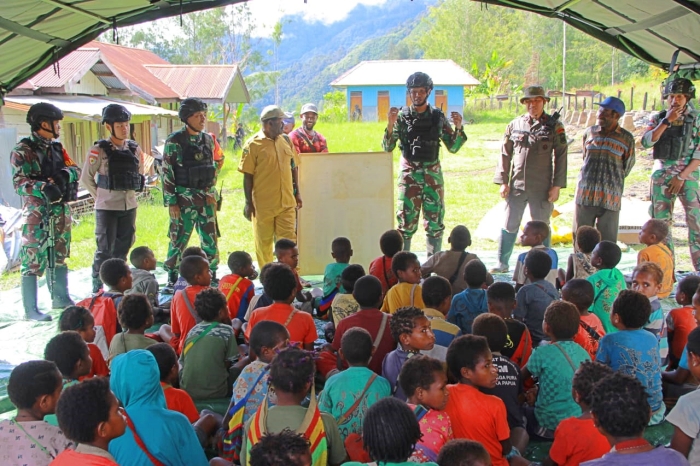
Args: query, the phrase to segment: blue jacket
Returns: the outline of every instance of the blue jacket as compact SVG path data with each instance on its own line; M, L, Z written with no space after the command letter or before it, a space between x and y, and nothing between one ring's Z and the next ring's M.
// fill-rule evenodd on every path
M447 321L460 327L462 334L472 334L472 323L477 316L488 311L486 290L480 289L472 289L468 288L453 297L451 306L447 316Z

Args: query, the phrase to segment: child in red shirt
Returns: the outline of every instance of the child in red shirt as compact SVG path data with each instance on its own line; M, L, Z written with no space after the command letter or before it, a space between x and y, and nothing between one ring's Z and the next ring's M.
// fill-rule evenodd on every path
M700 276L694 275L688 275L679 282L675 297L677 303L684 307L673 309L669 312L666 318L668 343L669 349L669 364L667 370L671 370L677 368L687 342L688 336L691 331L697 327L697 323L692 304L692 299L697 290L700 285Z
M299 251L295 242L289 239L284 238L279 240L275 244L275 248L274 253L278 262L288 265L292 271L294 275L296 283L295 298L301 303L314 300L309 292L303 292L304 287L298 274L297 270L299 259Z
M455 385L448 385L449 396L445 411L451 419L454 437L475 440L481 443L489 453L493 466L508 466L508 458L514 454L511 442L505 403L498 397L481 393L478 387L495 388L498 376L498 370L492 362L493 358L486 337L471 335L464 335L454 339L448 350L446 360L449 372L460 382Z
M398 280L391 268L392 260L395 254L403 249L403 238L397 230L387 230L380 238L380 248L383 255L372 261L369 267L369 274L377 277L382 285L384 295L390 288L398 283Z
M63 311L59 319L59 329L61 332L68 331L75 331L79 333L82 338L87 344L92 360L91 370L86 376L80 377L80 381L97 376L109 376L109 370L102 353L98 346L94 343L96 332L93 317L89 310L81 306L68 306Z
M299 343L307 350L312 350L318 335L313 319L310 314L296 309L291 305L297 293L297 285L294 272L286 264L273 264L266 270L263 285L265 293L274 301L271 306L263 307L253 311L245 331L246 340L249 340L251 331L258 322L265 320L275 321L283 325L288 329L291 343Z
M594 298L594 289L592 284L588 280L582 279L571 279L566 283L562 289L562 300L569 302L575 305L579 312L580 318L578 331L573 340L586 350L590 356L591 360L595 360L598 349L600 339L606 334L602 323L599 317L594 314L589 312L589 308L593 304Z
M255 294L254 285L251 279L257 278L257 273L253 264L251 256L247 253L242 251L235 251L229 255L228 264L231 274L222 277L217 288L226 296L229 315L232 321L235 319L243 320L251 300Z
M548 456L542 463L548 466L554 464L561 466L576 466L583 462L599 458L610 451L611 446L605 436L601 434L594 424L590 411L591 396L595 383L614 372L609 366L595 362L582 362L575 374L572 381L573 398L582 410L581 416L568 418L561 421L555 431L554 440Z

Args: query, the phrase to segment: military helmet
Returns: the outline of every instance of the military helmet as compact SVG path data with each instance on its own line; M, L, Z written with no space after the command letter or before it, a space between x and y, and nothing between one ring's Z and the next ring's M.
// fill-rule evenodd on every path
M430 92L433 88L433 82L429 75L425 73L421 72L416 72L410 76L407 80L406 85L407 89L423 87L428 89Z
M26 121L32 128L34 130L40 127L42 121L50 121L62 120L64 117L62 111L57 107L49 103L41 102L31 106L27 114Z
M117 104L110 104L103 108L102 113L102 123L107 123L112 124L116 122L126 122L130 121L132 115L124 106Z
M663 91L663 98L667 98L671 94L684 94L689 100L695 98L695 87L691 81L685 78L675 78L667 83Z
M202 111L207 112L208 106L201 99L195 98L188 98L183 100L181 104L179 109L178 114L181 120L186 123L187 119L196 113Z

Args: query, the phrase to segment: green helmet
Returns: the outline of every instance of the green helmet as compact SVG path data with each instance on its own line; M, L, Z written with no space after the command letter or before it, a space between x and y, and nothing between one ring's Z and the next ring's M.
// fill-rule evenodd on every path
M688 100L695 99L695 87L691 81L685 78L675 78L667 83L663 91L663 99L667 98L671 94L682 94L686 96Z

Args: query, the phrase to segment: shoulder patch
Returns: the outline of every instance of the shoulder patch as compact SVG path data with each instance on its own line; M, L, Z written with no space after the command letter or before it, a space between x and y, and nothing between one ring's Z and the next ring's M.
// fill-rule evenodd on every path
M556 133L559 134L565 133L565 128L562 126L561 126L556 129Z
M91 151L89 155L89 162L91 165L97 163L98 159L98 155L95 153L94 153Z

